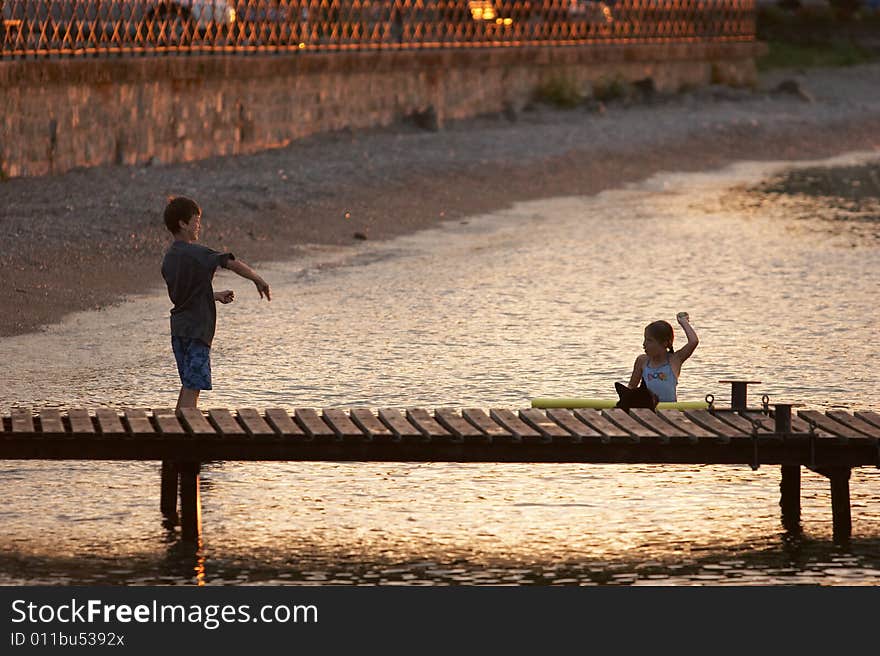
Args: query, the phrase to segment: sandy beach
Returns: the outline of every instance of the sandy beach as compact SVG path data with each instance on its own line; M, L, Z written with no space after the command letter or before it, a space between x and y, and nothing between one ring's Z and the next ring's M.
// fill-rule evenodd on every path
M779 71L764 75L757 90L709 88L669 97L608 103L601 112L593 104L568 111L537 105L513 117L487 116L449 124L440 132L428 132L408 123L372 130L323 135L253 156L218 158L185 164L95 168L52 177L7 180L0 183L0 258L5 280L0 289L0 337L29 332L57 321L70 312L108 306L130 294L162 287L159 265L169 238L160 218L168 195L192 196L203 206L203 244L231 251L250 264L295 257L309 244L348 244L360 239L383 239L424 228L441 221L499 209L517 201L556 196L590 194L643 179L659 171L705 171L739 160L793 160L822 158L849 151L880 150L880 64L852 68ZM807 95L773 91L785 79L797 80Z

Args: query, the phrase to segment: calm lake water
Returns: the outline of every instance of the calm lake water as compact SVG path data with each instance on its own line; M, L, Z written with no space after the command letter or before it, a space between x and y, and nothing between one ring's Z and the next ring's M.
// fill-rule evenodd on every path
M202 407L440 407L526 407L533 396L614 396L613 381L628 379L647 322L688 310L702 343L682 372L679 399L701 399L708 392L726 406L730 391L718 380L735 377L764 381L749 393L820 408L877 408L877 282L880 278L880 225L812 204L774 203L757 209L745 189L784 165L743 164L712 174L668 174L594 197L559 198L524 204L385 243L365 243L347 249L315 249L298 261L260 267L273 289L272 304L261 303L253 286L229 273L219 273L214 288L235 288L237 302L221 308L213 359L216 390L203 395ZM158 463L26 462L0 462L0 584L192 583L357 583L875 584L880 573L880 474L871 467L853 471L853 542L844 548L832 544L829 483L809 470L803 473L801 536L787 534L781 527L778 504L779 468L514 464L207 463L201 478L205 545L194 554L160 525ZM162 287L106 311L78 314L42 333L0 340L0 358L8 373L0 387L0 406L173 406L178 386L167 334L168 299ZM202 238L211 244L210 223Z

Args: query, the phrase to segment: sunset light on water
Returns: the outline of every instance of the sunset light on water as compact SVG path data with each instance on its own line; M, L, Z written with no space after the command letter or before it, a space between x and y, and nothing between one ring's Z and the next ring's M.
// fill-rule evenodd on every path
M749 187L779 168L773 165L741 165L718 173L658 175L642 184L598 195L538 201L383 243L313 251L306 260L263 267L274 283L272 306L259 305L254 289L239 285L237 304L222 308L215 366L225 382L204 396L203 407L526 407L533 396L613 396L613 382L627 379L647 322L687 309L702 341L682 370L679 399L701 399L707 392L727 404L730 390L718 380L744 377L764 382L749 392L755 405L762 395L819 409L877 407L871 366L876 233L814 211L806 218L787 206L752 213ZM201 476L205 547L195 575L188 556L176 556L156 518L156 464L6 463L1 474L22 501L5 511L1 575L9 582L22 580L16 562L33 563L33 581L150 582L173 580L217 582L495 582L670 583L868 582L877 572L878 483L875 469L854 469L852 483L855 550L845 555L831 550L827 479L804 473L802 559L792 568L779 520L777 468L702 466L403 463L205 463ZM175 392L163 334L168 299L158 291L102 312L79 314L41 334L10 338L0 343L0 357L22 374L5 389L4 405L94 406L111 397L118 407L172 405ZM62 490L43 511L27 502L48 487ZM217 287L237 284L222 273ZM110 556L130 564L109 566Z

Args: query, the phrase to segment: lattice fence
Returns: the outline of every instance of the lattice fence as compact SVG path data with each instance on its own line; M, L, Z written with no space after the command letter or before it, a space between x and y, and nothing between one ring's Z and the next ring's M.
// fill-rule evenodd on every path
M592 43L695 41L753 41L755 32L755 0L622 0L610 3L585 0L0 0L3 24L0 33L0 58L22 57L126 54L199 53L236 53L472 47L504 47L528 45L568 45Z

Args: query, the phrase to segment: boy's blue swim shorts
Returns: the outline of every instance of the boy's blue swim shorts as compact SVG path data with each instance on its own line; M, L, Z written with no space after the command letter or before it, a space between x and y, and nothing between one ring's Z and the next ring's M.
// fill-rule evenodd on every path
M194 390L211 390L210 347L200 340L191 338L172 336L172 345L182 386L187 389Z

